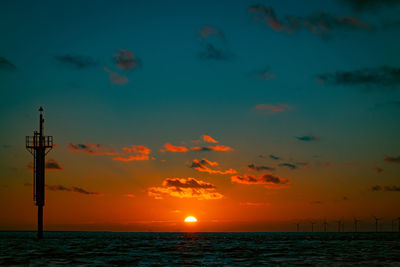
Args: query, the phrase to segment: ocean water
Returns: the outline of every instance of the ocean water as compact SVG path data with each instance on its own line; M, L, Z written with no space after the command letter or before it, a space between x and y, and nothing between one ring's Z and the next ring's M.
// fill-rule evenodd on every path
M208 265L215 266L260 266L265 265L280 266L400 266L400 233L130 233L108 232L46 232L44 240L37 240L35 232L0 232L0 266L53 266L57 265L76 266L200 266Z

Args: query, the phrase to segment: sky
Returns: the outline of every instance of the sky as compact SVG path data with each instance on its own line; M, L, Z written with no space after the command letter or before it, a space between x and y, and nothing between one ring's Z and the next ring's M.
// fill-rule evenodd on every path
M383 217L383 229L388 230L393 219L397 218L400 201L400 53L400 1L394 0L216 1L43 1L1 1L0 6L0 171L0 230L34 230L36 226L36 210L32 197L32 156L25 148L25 138L38 128L39 107L44 106L45 134L54 136L55 148L47 154L45 221L45 230L135 231L294 231L296 222L306 231L311 227L310 221L331 221L330 228L338 220L352 222L354 217L361 219L361 229L374 230L373 216ZM190 224L183 222L188 215L195 216L199 222Z

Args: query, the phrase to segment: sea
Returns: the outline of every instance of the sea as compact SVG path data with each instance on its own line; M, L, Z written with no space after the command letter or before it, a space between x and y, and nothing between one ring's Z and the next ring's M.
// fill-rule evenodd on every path
M400 233L395 233L133 233L111 232L45 232L43 240L36 240L36 232L0 232L0 266L161 266L335 266L400 266Z

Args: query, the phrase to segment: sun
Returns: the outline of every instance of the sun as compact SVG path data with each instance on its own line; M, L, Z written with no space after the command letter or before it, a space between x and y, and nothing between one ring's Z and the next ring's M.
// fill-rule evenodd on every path
M190 216L186 217L184 221L188 223L192 223L197 222L197 219L193 216Z

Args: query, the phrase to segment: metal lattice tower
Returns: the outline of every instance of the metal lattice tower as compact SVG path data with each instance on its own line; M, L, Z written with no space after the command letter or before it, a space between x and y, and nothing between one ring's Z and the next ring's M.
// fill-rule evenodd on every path
M33 156L33 198L37 207L38 205L38 226L37 235L39 239L43 238L43 208L45 201L45 157L48 152L50 152L53 147L53 136L44 136L44 126L43 109L41 106L39 110L40 114L39 132L34 130L34 136L26 136L26 148Z

